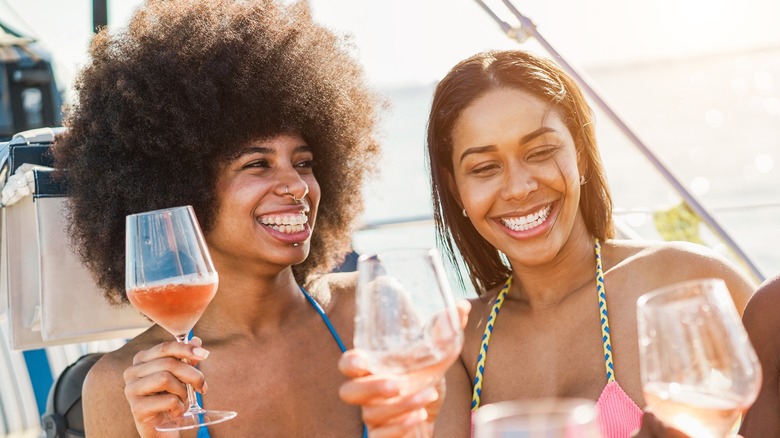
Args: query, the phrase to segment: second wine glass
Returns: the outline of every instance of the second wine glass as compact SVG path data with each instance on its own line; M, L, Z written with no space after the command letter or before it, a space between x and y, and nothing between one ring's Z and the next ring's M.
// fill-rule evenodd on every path
M457 356L462 348L463 336L455 303L445 271L437 252L432 249L403 249L361 256L358 261L358 283L356 295L356 307L354 345L367 355L370 370L375 374L387 373L407 376L401 389L401 393L411 393L431 383L432 379L444 372L441 368L443 359Z
M648 293L640 297L637 304L641 375L646 403L655 416L666 424L694 437L710 438L725 438L734 428L742 413L755 401L761 384L761 371L759 363L725 283L718 279L705 279L680 283Z

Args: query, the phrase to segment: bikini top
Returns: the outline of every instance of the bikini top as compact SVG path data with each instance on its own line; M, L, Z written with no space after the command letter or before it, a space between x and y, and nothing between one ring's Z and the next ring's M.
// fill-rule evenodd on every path
M309 303L311 304L323 320L329 331L339 347L342 353L346 351L346 348L337 332L319 303L314 300L303 287L299 287ZM199 428L197 438L211 438L207 427L205 426ZM364 438L368 438L367 428L364 423L362 437ZM201 393L196 392L197 399L200 405L203 406ZM192 337L192 331L189 336Z
M605 364L607 383L596 403L598 411L598 418L600 426L605 438L627 438L637 429L641 426L642 411L636 403L630 398L620 386L615 377L609 324L601 258L601 249L599 241L596 237L595 242L596 266L596 281L601 323L602 340ZM510 275L499 293L489 315L477 360L477 367L475 379L473 384L472 409L472 415L480 406L484 370L489 342L494 328L499 311L507 296L512 280Z

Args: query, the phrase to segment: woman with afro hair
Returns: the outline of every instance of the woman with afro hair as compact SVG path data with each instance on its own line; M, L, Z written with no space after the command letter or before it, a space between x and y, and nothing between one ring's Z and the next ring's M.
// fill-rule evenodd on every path
M329 274L349 250L350 233L363 207L360 190L378 159L377 112L381 99L368 87L359 64L352 57L344 40L312 21L305 2L222 0L148 0L134 15L125 29L97 34L90 49L91 58L76 80L77 99L66 116L67 133L55 143L56 167L65 169L70 199L69 218L74 245L110 301L125 304L125 218L128 214L192 204L202 228L220 279L217 294L193 330L195 337L190 344L177 344L168 332L156 325L105 356L92 368L85 382L83 396L86 434L93 437L172 436L157 432L154 426L185 411L185 383L191 383L207 408L238 410L237 418L199 431L217 437L358 437L365 433L360 408L339 401L338 388L346 379L336 368L344 346L351 347L354 308L354 274Z

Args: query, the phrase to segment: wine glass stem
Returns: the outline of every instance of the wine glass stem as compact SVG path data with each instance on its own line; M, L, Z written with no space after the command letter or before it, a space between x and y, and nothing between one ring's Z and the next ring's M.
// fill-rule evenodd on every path
M203 409L198 403L196 395L194 390L191 384L187 383L186 385L188 404L188 409L185 415L197 413L201 412ZM187 334L176 336L177 342L188 344L189 340ZM182 359L183 362L189 364L190 362L186 359Z

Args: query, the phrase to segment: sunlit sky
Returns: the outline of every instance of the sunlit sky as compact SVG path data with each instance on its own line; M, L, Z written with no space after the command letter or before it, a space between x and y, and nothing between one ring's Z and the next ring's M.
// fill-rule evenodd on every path
M571 61L585 67L628 63L640 60L687 56L692 54L721 52L780 45L780 3L775 0L655 0L651 2L608 0L536 0L516 1L517 7L537 24L540 33ZM517 47L516 43L505 36L491 18L472 0L310 0L315 19L340 32L352 35L357 52L371 80L381 86L433 81L442 76L448 68L464 57L484 49ZM85 59L86 48L91 35L91 0L0 0L0 20L24 33L34 36L55 55L60 77L68 83ZM121 27L141 0L108 0L110 27ZM497 12L512 23L505 7L497 0L487 0Z
M712 188L710 196L734 204L749 198L752 202L777 204L777 173L772 164L780 161L776 128L780 105L775 76L777 63L766 58L780 49L780 0L675 0L631 1L611 0L512 0L523 13L534 21L541 35L580 71L612 83L596 82L597 88L612 88L612 94L607 93L640 129L640 134L649 139L697 194L702 195L701 182ZM338 32L351 35L355 51L373 85L393 96L395 86L430 84L442 77L453 64L481 50L518 47L473 0L309 0L315 19ZM92 0L0 0L0 21L25 34L34 37L53 54L60 87L70 84L80 65L84 64L92 28ZM383 164L387 177L368 197L368 209L377 219L414 214L430 209L422 161L411 170L407 153L388 154ZM746 221L742 215L724 215L738 235L773 273L780 264L775 245L764 244L778 239L777 212L763 210ZM424 96L393 103L399 106L387 123L387 145L417 151L423 135L427 103ZM121 28L142 0L108 0L110 28ZM614 133L601 131L602 144L614 145L606 160L623 169L628 158L632 166L647 166L626 155L630 149L621 148ZM650 199L634 193L637 184L615 184L615 198L629 207L636 197L643 207ZM504 20L517 24L500 0L486 0ZM698 55L724 54L739 65L724 71L723 63L706 60L723 58ZM685 70L699 72L692 78L681 73L679 64L667 60L686 59ZM755 50L751 62L740 64L738 55ZM615 179L636 176L638 167L629 174L613 173ZM721 69L709 81L704 78L718 65ZM522 46L530 50L540 50L532 40ZM403 172L405 178L391 178Z

